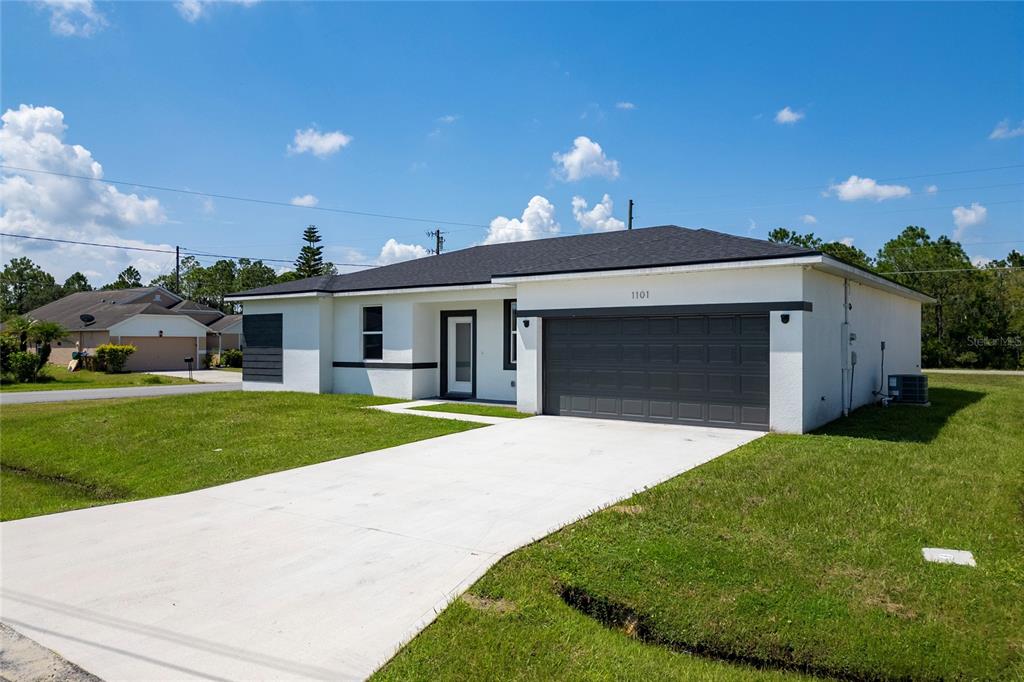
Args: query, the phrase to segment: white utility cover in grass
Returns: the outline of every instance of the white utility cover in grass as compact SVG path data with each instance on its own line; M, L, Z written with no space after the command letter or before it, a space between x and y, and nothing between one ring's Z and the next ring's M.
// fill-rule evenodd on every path
M971 551L941 548L923 548L922 552L925 560L938 563L948 563L975 567L976 563Z

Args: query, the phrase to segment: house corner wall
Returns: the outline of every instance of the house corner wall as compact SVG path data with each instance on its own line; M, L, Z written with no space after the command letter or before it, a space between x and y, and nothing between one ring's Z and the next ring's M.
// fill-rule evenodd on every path
M802 311L773 311L769 314L770 336L770 369L770 396L769 427L771 431L785 433L802 433L804 429L803 408L805 386L803 361L805 346L805 326L806 316L813 314Z
M542 319L538 317L517 318L517 358L516 383L517 411L525 413L540 414L543 410L542 381L542 348L543 334Z
M313 393L324 392L324 362L329 368L332 362L331 354L332 346L322 345L325 340L331 338L331 332L324 332L324 312L323 301L331 302L329 298L309 297L245 301L245 315L278 313L282 315L282 382L243 381L243 390L266 391L293 391Z

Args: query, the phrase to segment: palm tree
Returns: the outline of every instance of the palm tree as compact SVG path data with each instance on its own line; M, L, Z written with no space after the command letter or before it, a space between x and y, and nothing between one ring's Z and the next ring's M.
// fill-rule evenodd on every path
M27 332L28 340L41 346L39 350L39 362L40 366L45 365L52 351L51 342L64 338L68 335L68 330L58 323L40 320L30 322Z
M20 346L20 351L26 351L28 342L28 334L32 321L25 317L20 315L16 315L11 317L4 322L3 334L17 339Z

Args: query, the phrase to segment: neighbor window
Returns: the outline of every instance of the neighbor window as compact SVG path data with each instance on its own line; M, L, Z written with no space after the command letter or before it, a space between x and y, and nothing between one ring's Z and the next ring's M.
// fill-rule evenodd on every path
M517 358L517 335L516 312L516 299L506 299L504 303L504 369L515 369Z
M363 307L363 325L362 329L363 343L363 360L381 360L383 356L382 311L382 307L378 306Z

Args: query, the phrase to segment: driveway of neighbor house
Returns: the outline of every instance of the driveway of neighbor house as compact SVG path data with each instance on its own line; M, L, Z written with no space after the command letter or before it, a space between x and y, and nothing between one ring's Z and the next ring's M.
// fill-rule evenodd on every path
M242 372L214 369L206 369L204 370L194 370L191 374L191 378L196 381L204 383L217 383L240 384L242 380ZM162 376L184 379L190 378L188 370L176 370L174 371L152 371L146 373Z
M597 509L710 460L762 435L755 432L540 416L487 427L179 495L1 523L3 585L0 619L102 679L358 679L369 675L503 555Z

